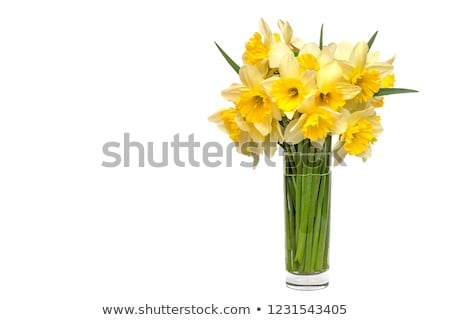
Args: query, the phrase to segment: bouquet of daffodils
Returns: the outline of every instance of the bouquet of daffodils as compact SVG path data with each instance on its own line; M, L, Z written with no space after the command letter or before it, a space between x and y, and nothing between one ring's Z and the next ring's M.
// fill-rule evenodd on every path
M211 116L210 120L218 124L234 142L239 152L253 157L255 166L261 154L271 157L280 145L284 152L284 179L287 283L289 287L309 290L328 286L327 278L330 219L330 170L331 154L334 154L335 164L340 164L347 155L357 156L365 160L371 156L371 146L383 130L377 111L384 103L384 95L411 92L416 90L394 88L393 58L380 62L380 53L370 51L377 34L373 35L368 42L350 43L346 42L323 44L323 27L320 31L320 43L308 43L294 36L290 23L279 20L278 25L281 33L273 33L265 22L260 19L260 31L256 33L246 42L242 66L238 65L216 44L225 59L239 75L240 83L235 83L222 92L222 96L233 104L230 108L219 111ZM332 135L338 136L332 149Z
M377 33L367 42L359 42L355 45L345 41L338 44L334 43L323 45L321 29L319 44L307 43L293 35L293 31L289 23L280 20L278 24L281 34L272 32L267 23L260 19L260 32L255 32L246 44L244 53L242 57L244 64L240 67L216 44L223 56L239 75L241 83L235 83L221 93L224 98L233 103L232 107L213 114L209 119L220 126L236 144L237 150L244 154L254 156L256 165L260 154L264 153L271 158L277 148L277 144L288 150L306 139L313 145L322 146L327 136L336 134L339 138L334 147L335 161L340 164L347 154L361 157L364 161L371 156L371 146L383 130L376 109L384 106L383 95L416 91L406 89L394 88L393 57L385 61L379 61L379 52L369 52Z

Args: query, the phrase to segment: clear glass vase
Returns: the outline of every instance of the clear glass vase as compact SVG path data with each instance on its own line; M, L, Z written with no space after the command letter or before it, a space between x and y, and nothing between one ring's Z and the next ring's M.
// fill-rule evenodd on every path
M322 145L313 143L306 139L295 145L284 145L284 180L285 212L285 232L286 268L287 272L286 283L289 288L300 290L316 290L328 287L330 219L331 173L330 169L331 157L331 136L328 136Z

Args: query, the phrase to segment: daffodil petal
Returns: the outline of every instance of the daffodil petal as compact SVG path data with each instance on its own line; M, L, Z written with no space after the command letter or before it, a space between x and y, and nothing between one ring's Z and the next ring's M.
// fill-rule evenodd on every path
M351 85L347 83L343 82L340 83L336 85L336 89L338 89L344 95L344 99L347 100L354 98L357 95L361 92L361 88L358 86Z
M380 62L379 62L367 66L367 70L375 70L379 72L379 77L382 79L389 75L393 71L393 67L391 64Z
M223 98L229 101L235 102L238 100L242 93L248 91L248 88L247 88L241 84L233 84L228 88L223 90L222 93L221 92Z
M309 92L313 91L316 87L316 72L311 70L305 70L300 77L300 79L303 84L305 91L309 91Z
M335 61L329 64L328 64L322 68L317 72L317 86L320 88L324 88L337 85L335 84L340 81L342 77L342 70L338 63Z
M349 60L357 69L358 71L362 70L365 66L366 64L367 54L369 50L367 43L363 42L358 42L354 49L353 50Z
M282 142L283 140L283 136L280 124L278 121L274 120L272 122L272 129L270 135L270 141L273 142Z
M385 61L385 62L389 64L393 64L394 60L395 61L396 56L394 53L393 57L392 57L389 59Z
M373 155L372 154L371 146L370 145L360 154L357 155L362 158L364 162Z
M337 44L333 42L325 46L323 46L321 53L324 52L332 57L334 57L335 51L336 53L337 45Z
M260 74L264 77L268 74L269 70L269 61L267 59L263 59L257 66L258 71L259 69Z
M249 130L248 132L250 137L252 141L257 142L262 142L265 140L265 136L261 134L259 130L254 127L256 126L252 125L249 125Z
M334 133L339 135L342 134L346 130L350 116L350 112L344 108L343 108L339 115L335 117L334 122L333 134Z
M288 112L286 111L284 112L285 116L290 120L292 120L292 119L294 116L296 112L295 110L293 111Z
M265 136L270 133L271 129L271 122L269 118L267 121L262 122L254 123L254 127L258 130L261 135Z
M284 141L291 144L296 144L303 140L304 138L302 131L300 129L300 118L299 118L292 120L285 129L284 136Z
M324 46L317 58L318 61L320 66L323 66L331 62L332 62L335 52L336 48L336 44L335 43L331 43L330 45Z
M317 108L323 110L327 112L335 117L340 115L340 113L328 107L324 106L320 106Z
M352 125L360 120L365 118L369 118L375 116L376 114L375 110L372 108L368 108L368 109L357 111L352 113L349 118L349 124Z
M339 43L338 43L334 54L334 58L340 60L345 60L345 61L349 59L352 51L354 47L352 43L348 41L343 41Z
M297 110L301 113L305 113L315 107L315 95L313 94L311 94L307 96L303 102L299 107Z
M257 90L260 86L260 85L263 80L263 78L258 68L252 65L245 65L240 68L239 76L243 84L252 90Z
M280 121L282 117L282 113L280 109L279 109L274 105L272 105L272 116L273 120Z
M372 127L373 133L375 137L378 137L383 131L384 130L379 121L372 123Z
M367 55L367 59L366 63L369 64L374 63L378 61L380 57L380 52L378 51L369 51Z
M279 69L279 70L281 77L286 78L298 78L300 75L300 70L299 65L297 60L294 56L293 54L288 54L284 55L280 62Z
M221 114L224 109L220 110L216 112L210 116L208 117L208 121L215 123L218 123L222 121L221 118Z
M235 121L238 126L242 131L249 132L250 130L249 126L242 117L243 116L239 113L241 112L237 112L236 116Z
M270 68L278 68L280 64L282 58L286 55L291 54L292 56L292 52L290 48L285 44L281 42L273 42L270 49L269 56L269 64Z
M299 51L299 55L302 54L309 53L315 56L316 57L318 57L321 52L321 51L317 44L313 43L308 43L304 45L303 45L301 49Z
M265 79L261 82L261 86L266 92L270 92L273 86L273 83L279 79L279 77L271 77L267 79Z
M323 147L323 143L324 145L325 139L323 138L319 138L321 139L318 139L314 141L310 141L311 145L318 149L322 149Z
M261 32L264 36L264 41L267 45L268 42L270 44L272 41L272 33L270 28L268 24L261 18L259 22L259 27Z
M350 63L348 61L338 60L338 62L342 70L342 72L343 78L347 80L347 81L351 81L351 78L353 74L354 68L354 66Z
M299 49L304 45L304 41L300 38L292 38L291 43L290 43L292 47L297 48L295 49Z
M286 44L290 44L293 34L293 30L290 24L286 21L278 20L278 26L283 36L284 41Z
M344 159L348 153L347 152L344 148L344 144L346 144L342 141L338 141L334 146L333 148L334 160L334 165L336 166L342 164Z

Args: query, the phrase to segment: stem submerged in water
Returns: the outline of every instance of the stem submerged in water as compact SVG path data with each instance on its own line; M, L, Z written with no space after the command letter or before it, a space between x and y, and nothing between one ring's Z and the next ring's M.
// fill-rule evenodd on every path
M328 269L328 255L330 212L330 185L331 181L330 170L331 136L327 136L322 147L316 147L307 139L296 145L284 145L284 167L285 209L286 251L286 265L287 271L297 274L315 274Z

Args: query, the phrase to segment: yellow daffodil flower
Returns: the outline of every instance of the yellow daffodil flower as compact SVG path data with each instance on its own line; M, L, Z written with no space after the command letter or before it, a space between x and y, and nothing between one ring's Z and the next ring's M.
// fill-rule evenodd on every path
M262 19L260 19L259 26L260 32L255 32L253 36L246 44L246 49L242 57L245 64L252 65L257 67L261 65L266 66L273 69L278 68L281 58L286 54L291 53L290 47L286 44L282 42L279 34L273 33L267 23Z
M315 104L318 106L326 106L336 111L345 105L346 100L352 99L359 94L361 90L360 87L344 82L343 77L343 71L339 64L335 60L320 69L317 73L316 79L318 88L315 95Z
M241 130L236 122L237 108L229 108L224 110L218 111L208 118L211 122L218 124L219 128L223 131L228 134L230 138L234 143L239 141L243 131Z
M361 88L360 92L354 99L358 102L366 102L374 96L374 94L378 92L381 86L381 81L390 74L393 69L392 63L386 62L376 62L374 59L375 56L368 60L369 46L364 42L360 42L353 48L348 61L338 60L343 70L343 76L348 82Z
M294 50L298 50L303 46L304 42L302 39L293 37L293 30L291 26L288 21L279 20L278 22L278 26L281 32L283 37L284 43Z
M299 50L297 57L301 70L302 71L309 70L318 71L322 67L328 64L333 61L334 52L336 48L336 44L333 43L323 47L322 51L317 44L313 43L304 44Z
M297 118L294 118L286 127L284 134L284 141L285 141L291 144L296 144L304 139L308 139L321 145L328 134L341 134L345 128L341 118L342 117L341 113L335 111L327 107L315 106L315 107L308 109Z
M269 94L268 89L276 78L264 79L259 70L255 66L249 65L244 65L240 70L239 74L242 84L234 84L222 92L222 96L226 99L235 103L237 109L244 122L252 125L261 135L265 136L271 132L272 123L272 119L281 120L281 113L275 105L272 98Z
M289 54L284 56L280 63L279 70L280 77L278 80L274 81L271 90L271 94L280 110L284 111L288 119L292 119L295 112L302 104L305 99L315 88L315 73L311 72L301 72L299 64L293 54Z
M346 118L346 129L340 136L339 142L335 145L334 152L336 161L341 162L347 154L354 155L362 158L364 161L371 156L371 144L377 141L377 137L382 133L383 129L380 123L380 119L373 108L354 112L350 114L350 112L344 109L344 118Z

